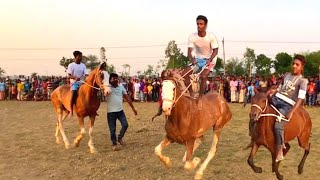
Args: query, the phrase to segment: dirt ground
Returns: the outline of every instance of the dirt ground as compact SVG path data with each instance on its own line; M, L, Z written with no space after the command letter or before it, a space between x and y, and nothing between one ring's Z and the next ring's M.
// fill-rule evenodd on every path
M106 119L106 106L104 102L99 110L94 130L94 142L99 154L89 154L87 144L89 136L85 137L78 148L66 150L63 144L56 145L54 136L56 116L50 102L0 102L0 179L110 179L114 180L121 179L192 179L196 171L186 172L183 167L182 159L185 149L183 145L173 144L164 150L164 154L170 157L174 165L170 170L164 167L154 153L154 149L161 141L165 135L164 126L164 118L159 116L153 124L150 119L157 112L157 103L134 103L138 110L139 116L134 116L129 106L125 103L125 110L129 123L129 128L124 139L128 145L116 153L111 150L111 144ZM233 119L223 131L216 155L210 163L204 173L203 179L277 179L271 171L271 160L270 153L264 148L260 149L255 160L256 164L263 167L263 173L255 174L247 164L248 150L242 150L249 142L247 126L249 107L243 108L238 104L230 104L233 115ZM303 175L298 175L297 167L303 155L303 150L298 147L296 140L291 143L291 149L285 160L281 165L280 170L286 179L317 179L320 175L320 115L320 108L307 108L313 120L313 134L311 142L311 152L306 161ZM75 117L66 119L65 126L67 136L71 143L79 132L79 127ZM209 149L212 132L207 132L204 143L199 148L194 155L204 160Z

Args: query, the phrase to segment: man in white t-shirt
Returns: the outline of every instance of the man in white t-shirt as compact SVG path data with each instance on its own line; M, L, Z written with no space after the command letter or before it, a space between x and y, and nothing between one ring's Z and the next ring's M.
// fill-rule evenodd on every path
M76 102L77 94L78 94L77 92L81 84L80 80L84 81L86 76L87 76L87 71L86 67L84 63L81 63L82 57L82 53L79 51L74 51L73 54L75 58L74 62L73 62L68 65L67 72L70 79L70 83L72 92L71 105L71 114L73 114L73 106Z
M201 97L205 92L207 78L208 76L213 70L215 66L217 60L218 46L219 48L218 41L215 35L209 32L206 32L207 25L208 21L206 17L202 15L199 15L196 20L197 26L198 31L197 32L190 35L188 42L188 57L189 59L192 63L192 65L197 66L195 71L199 71L203 68L205 68L200 75L201 79L199 96ZM195 54L195 58L192 54L193 50Z

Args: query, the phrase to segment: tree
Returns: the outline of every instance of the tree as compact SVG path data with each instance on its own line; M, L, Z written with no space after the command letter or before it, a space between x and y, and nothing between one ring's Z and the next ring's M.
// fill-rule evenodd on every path
M221 75L223 71L224 66L223 65L223 59L222 59L218 57L216 63L214 70L215 69L216 70L216 74L219 75Z
M69 64L75 61L74 60L73 58L67 58L63 57L60 61L59 64L65 68L65 72L66 72Z
M82 63L84 63L88 69L92 70L98 66L98 64L99 66L101 62L99 61L97 56L95 55L90 55L86 56L83 56L82 61Z
M166 69L177 68L184 67L188 65L189 61L189 59L185 56L183 54L180 49L181 48L178 48L176 43L174 42L176 41L170 41L165 51L165 56L168 60L168 62L166 68Z
M261 54L256 57L258 58L256 58L254 63L256 68L256 74L260 75L258 76L262 76L266 77L270 76L271 72L270 70L272 66L272 60L265 55L263 54Z
M0 77L4 74L6 73L5 70L0 67Z
M150 76L154 74L154 67L152 65L148 65L147 68L143 73L145 76Z
M34 72L32 73L31 74L31 78L35 77L39 74L35 72Z
M245 67L245 71L249 72L249 77L253 76L252 75L252 71L254 62L256 58L255 55L254 49L246 48L246 52L244 53Z
M288 54L284 52L280 52L282 53L278 53L275 58L274 65L275 70L277 74L281 75L287 72L290 72L291 68L292 58L293 57Z
M125 76L129 76L130 74L130 65L128 64L123 64L122 66L124 69L123 73ZM128 70L127 71L127 69L128 69Z
M109 74L114 73L116 72L115 67L113 64L109 65L107 63L106 70Z
M139 69L137 72L138 78L140 76L141 72Z
M243 66L243 62L240 62L239 59L235 58L231 58L233 59L228 60L226 64L226 72L228 75L232 75L241 76L245 74L245 70Z
M100 57L102 62L106 62L107 61L106 56L105 52L106 54L106 49L103 47L101 47L100 50Z
M306 53L302 53L305 55L306 59L306 63L304 69L304 76L307 77L312 76L319 75L320 61L320 51L315 51L317 52Z

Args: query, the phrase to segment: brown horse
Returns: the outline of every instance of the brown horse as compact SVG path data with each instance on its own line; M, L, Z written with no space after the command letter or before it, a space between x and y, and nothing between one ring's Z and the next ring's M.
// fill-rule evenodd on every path
M193 153L201 143L204 134L208 129L213 128L214 132L212 139L212 144L207 157L196 173L195 179L201 179L204 171L208 163L214 156L216 151L216 147L223 127L231 120L232 115L225 99L216 93L209 93L203 96L199 101L183 95L183 91L187 90L181 75L173 71L166 70L162 74L163 83L162 85L163 111L167 118L165 126L165 129L167 133L165 138L155 149L155 153L167 167L171 167L171 160L162 154L162 150L171 143L176 142L180 144L184 144L187 148L186 152L183 159L185 163L184 168L188 170L194 169L199 164L200 159L196 157L192 160L191 159ZM201 104L201 106L197 105Z
M76 103L74 106L74 111L78 117L80 128L80 134L75 138L74 143L75 146L78 147L81 140L86 132L84 126L84 118L89 116L90 120L89 125L89 140L88 145L92 154L97 152L94 146L92 135L93 128L98 109L100 105L100 101L97 95L98 90L102 90L105 96L110 93L109 82L109 74L105 71L106 67L106 63L102 63L100 66L95 68L86 79L83 85L79 87ZM71 147L68 139L65 134L63 125L63 121L67 118L71 110L71 90L70 85L61 86L54 90L51 96L51 100L58 116L58 119L56 125L56 131L55 135L56 139L56 143L60 143L59 134L59 130L61 134L66 148L67 150Z
M248 163L256 173L261 173L263 169L254 165L253 159L258 149L261 145L265 146L271 153L272 159L272 172L276 173L278 179L283 179L283 176L279 172L278 168L280 162L275 162L276 156L276 146L274 134L274 125L277 117L269 114L279 115L276 111L269 103L270 102L269 97L271 91L264 93L255 91L255 95L252 99L252 105L250 114L250 118L254 123L253 129L251 134L252 138L252 144L251 151L250 155L248 159ZM300 175L303 171L304 164L310 150L310 144L309 139L311 134L312 124L311 120L308 114L305 109L301 105L296 111L288 123L284 126L284 139L286 148L283 150L284 157L291 147L288 142L292 140L297 137L299 144L299 146L305 150L304 155L298 167L298 172Z

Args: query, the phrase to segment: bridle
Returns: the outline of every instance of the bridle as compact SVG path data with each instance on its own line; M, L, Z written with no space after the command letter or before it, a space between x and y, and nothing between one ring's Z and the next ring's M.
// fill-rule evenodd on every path
M97 87L94 85L96 81L97 76L101 73L99 71L95 76L93 83L93 85L91 85L87 83L84 81L81 80L79 81L90 87L99 91L105 88L102 87L104 86L100 84L96 84L100 87Z
M284 117L272 104L271 106L279 115L274 114L270 113L262 114L266 111L268 104L268 100L267 98L264 109L260 108L262 107L257 104L253 104L250 106L255 107L261 111L260 115L258 116L257 121L261 118L259 117L264 117L269 116L276 117L279 122L281 122L281 120L288 121L286 122L290 121Z

